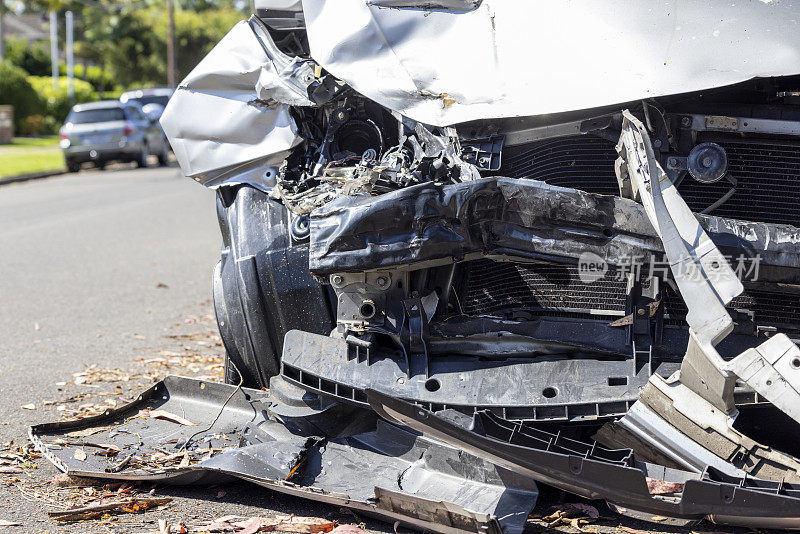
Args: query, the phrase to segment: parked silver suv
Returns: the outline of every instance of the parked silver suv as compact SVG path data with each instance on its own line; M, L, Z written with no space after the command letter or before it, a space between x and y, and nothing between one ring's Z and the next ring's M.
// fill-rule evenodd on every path
M108 161L133 161L140 167L146 167L148 155L157 155L160 166L166 165L168 161L169 146L159 125L147 117L138 102L123 103L116 100L109 100L91 103L79 104L73 107L60 131L60 144L64 152L67 167L72 172L78 171L82 163L92 161L99 168L103 168Z

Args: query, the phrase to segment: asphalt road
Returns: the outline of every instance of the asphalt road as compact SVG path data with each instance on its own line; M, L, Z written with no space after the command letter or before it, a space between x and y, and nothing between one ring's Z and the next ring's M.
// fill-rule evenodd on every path
M114 383L74 385L74 374L94 365L101 369L142 369L137 360L190 349L220 358L221 348L200 340L196 346L179 337L200 332L202 340L216 335L210 299L212 269L219 257L220 240L212 192L182 176L176 167L138 170L125 166L113 170L91 171L0 187L0 428L0 443L25 445L28 425L60 419L57 406L66 397L114 389ZM235 514L247 516L286 513L321 516L339 513L335 508L287 497L244 483L221 488L158 488L158 494L176 498L167 510L120 519L106 526L95 523L59 527L47 518L48 499L65 498L52 492L47 482L58 471L42 459L16 484L7 475L0 475L0 519L23 522L14 532L66 531L73 532L131 532L152 530L158 517L173 522ZM390 527L377 523L370 526L391 531Z
M0 427L0 467L4 453L26 443L28 425L53 421L122 396L128 398L168 372L204 376L219 372L222 350L219 344L210 299L210 276L221 246L211 191L181 176L177 168L139 170L124 166L112 170L92 171L0 187ZM21 522L12 532L157 532L157 519L190 523L231 514L246 516L288 514L327 517L350 523L364 520L327 505L278 494L243 482L219 487L155 487L155 495L175 498L165 510L69 525L56 525L46 512L98 490L81 487L64 490L48 482L58 471L41 458L26 466L23 475L0 474L0 520ZM620 524L650 532L681 532L685 529L612 518L595 527L600 532L616 532ZM540 499L540 507L574 498L551 491L547 499ZM366 520L370 531L392 533L392 525ZM74 374L88 370L94 374L88 383L81 383ZM527 532L554 531L533 523ZM115 376L114 380L102 381L104 376ZM159 362L178 361L177 366Z

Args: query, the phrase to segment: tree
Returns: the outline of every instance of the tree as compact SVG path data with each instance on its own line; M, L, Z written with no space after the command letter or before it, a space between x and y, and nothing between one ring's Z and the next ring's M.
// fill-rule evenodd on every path
M127 11L107 18L108 38L102 40L110 44L101 52L104 64L122 86L150 84L164 85L167 81L166 54L167 20L162 6ZM232 8L208 9L200 13L182 10L175 12L176 49L178 80L182 79L235 24L244 17L242 13Z
M6 39L6 59L11 63L21 68L31 75L46 76L51 74L51 69L49 45L46 41L39 41L30 43L24 38Z

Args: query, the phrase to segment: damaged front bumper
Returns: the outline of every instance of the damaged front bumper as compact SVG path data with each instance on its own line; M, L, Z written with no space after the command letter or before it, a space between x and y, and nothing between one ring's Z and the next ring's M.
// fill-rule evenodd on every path
M612 449L514 423L484 411L469 417L451 409L437 414L371 389L366 396L374 412L350 409L340 404L311 407L291 390L267 392L179 377L167 377L130 404L84 420L33 426L29 435L40 451L60 469L74 476L179 484L212 483L239 478L282 493L347 507L368 515L422 530L445 533L521 533L538 495L535 479L590 499L603 499L625 514L641 518L671 517L691 521L707 518L716 522L772 528L800 528L800 485L731 476L710 467L698 473L637 461L631 449ZM143 416L142 410L182 413L195 427ZM91 450L95 442L121 450L114 458L101 454L75 455L76 450ZM652 481L670 482L680 488L667 496L653 490Z
M305 12L274 26L256 17L239 24L182 83L162 119L184 173L215 190L224 251L214 274L214 305L229 364L224 385L170 377L130 405L95 419L35 426L30 436L58 468L83 476L190 483L232 477L437 532L521 532L542 483L610 504L630 516L800 529L800 426L800 211L796 208L800 175L800 79L774 54L773 78L749 81L754 45L736 55L693 46L672 58L678 66L706 62L702 78L662 77L653 94L635 87L668 64L654 59L661 32L642 43L641 58L619 62L634 67L597 91L558 86L559 98L547 98L553 85L507 70L516 49L497 28L514 28L536 9L484 2L357 2L340 13L315 0L305 0ZM497 78L427 63L419 48L425 27L438 39L467 31ZM120 450L115 459L72 454L91 433ZM787 26L796 24L783 4L740 8ZM707 40L715 14L693 5L692 39ZM773 43L770 25L744 29L738 22L729 28L762 43ZM143 417L141 409L181 413L197 427ZM603 56L568 71L583 73L610 60ZM798 48L794 32L781 43L785 58ZM437 85L438 67L453 89ZM344 31L322 31L328 21Z

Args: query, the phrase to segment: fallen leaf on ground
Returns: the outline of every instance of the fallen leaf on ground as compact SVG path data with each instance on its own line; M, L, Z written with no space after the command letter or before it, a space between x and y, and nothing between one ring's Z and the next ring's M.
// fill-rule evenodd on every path
M115 512L140 513L152 508L172 502L172 498L134 498L121 501L91 505L83 507L70 509L62 511L48 511L48 515L53 518L60 521L74 521L92 519L99 517L105 513Z
M677 493L682 492L684 488L684 484L680 483L670 482L648 477L646 479L648 490L651 495L666 494Z
M80 487L84 487L94 482L93 480L86 478L72 476L65 473L60 473L50 478L49 483L59 488Z
M283 516L274 518L258 517L244 518L240 516L223 516L200 528L200 532L221 532L234 530L239 534L253 534L257 532L291 532L305 534L314 534L331 532L335 526L334 522L322 518L312 517ZM341 534L359 534L354 531L348 531Z
M335 527L331 532L331 534L367 534L367 532L359 527L355 525L349 524L343 524Z
M164 410L140 410L138 415L143 418L149 418L166 420L187 426L196 426L196 424L182 417Z
M24 469L14 466L0 466L0 474L2 474L23 473Z

